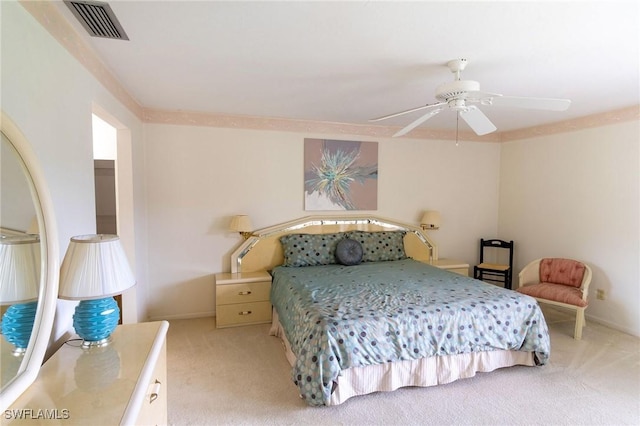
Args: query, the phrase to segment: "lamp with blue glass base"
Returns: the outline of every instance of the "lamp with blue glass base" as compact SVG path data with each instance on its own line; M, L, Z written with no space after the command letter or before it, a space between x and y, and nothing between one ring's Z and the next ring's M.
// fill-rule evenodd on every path
M59 298L80 301L75 310L73 317L73 325L76 332L83 341L82 348L106 346L110 343L112 333L120 321L120 310L113 296L120 294L135 285L135 280L118 236L103 234L93 234L72 237L61 267Z
M1 329L3 337L14 346L12 354L16 356L22 356L26 351L31 336L37 309L37 302L39 289L41 264L40 253L40 243L39 236L34 234L26 234L13 236L4 236L0 238L0 305L10 305L2 317Z

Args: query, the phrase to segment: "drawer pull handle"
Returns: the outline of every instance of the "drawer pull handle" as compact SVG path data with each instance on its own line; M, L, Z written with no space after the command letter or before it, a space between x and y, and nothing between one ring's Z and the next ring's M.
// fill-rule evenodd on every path
M154 381L156 382L152 384L151 389L149 402L150 404L154 402L158 398L160 390L161 384L162 383L157 380Z
M242 292L237 293L242 296L243 295L249 295L253 293L250 291L240 291Z
M240 314L238 315L249 315L253 312L251 311L242 311L238 313Z

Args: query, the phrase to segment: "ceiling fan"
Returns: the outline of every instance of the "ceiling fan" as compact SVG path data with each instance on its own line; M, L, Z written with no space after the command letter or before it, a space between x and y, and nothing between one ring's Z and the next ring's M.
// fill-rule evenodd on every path
M442 84L437 87L435 95L437 102L368 120L372 122L376 122L422 110L428 110L426 113L393 135L395 137L404 135L440 112L446 109L452 110L467 123L476 134L483 135L493 132L498 129L475 104L486 106L516 107L520 108L559 111L565 111L569 106L571 101L567 99L539 98L515 97L480 91L480 85L477 81L467 80L461 80L461 73L467 65L467 59L450 60L447 65L455 77L454 81Z

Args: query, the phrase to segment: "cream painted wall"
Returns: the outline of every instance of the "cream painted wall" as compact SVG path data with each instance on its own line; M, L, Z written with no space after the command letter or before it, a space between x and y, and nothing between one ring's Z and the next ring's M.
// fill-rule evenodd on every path
M315 213L303 211L303 138L331 138L326 135L153 124L146 124L146 151L149 248L149 279L154 285L148 301L151 318L172 318L211 315L215 308L213 273L230 270L229 255L241 242L240 235L226 231L232 215L243 213L250 215L256 229ZM377 215L417 224L424 209L438 209L442 215L442 228L431 234L440 245L440 257L453 257L472 263L477 259L477 241L481 236L496 235L497 221L500 145L493 143L462 142L458 147L451 141L433 141L402 139L379 139L379 178ZM333 139L374 141L355 135L333 135Z
M135 249L140 258L146 259L145 213L142 184L143 180L142 123L124 107L19 4L13 1L0 1L2 50L1 61L1 108L20 128L30 142L43 168L54 206L58 230L61 261L71 236L95 232L95 214L92 141L92 110L97 103L128 126L133 134L134 184L136 202L137 242ZM54 333L54 340L71 328L72 303L60 301ZM135 269L139 284L136 292L144 291L146 280L144 264L140 263Z
M36 216L28 180L26 176L21 162L15 152L6 141L4 133L2 133L2 142L0 146L0 224L1 227L23 232L28 232L32 221Z
M330 136L324 135L143 124L119 102L33 19L25 9L14 1L1 1L1 106L27 136L43 166L56 210L62 256L72 235L93 232L95 224L91 139L91 112L97 109L107 112L127 129L119 128L131 142L132 187L130 212L134 222L138 312L139 319L183 317L211 314L214 308L213 273L229 269L229 254L240 242L239 236L225 232L230 215L248 212L258 228L304 215L302 199L302 138ZM576 256L594 266L594 288L605 288L610 300L592 302L587 314L638 335L638 162L638 122L503 144L462 143L458 148L452 142L380 139L379 215L417 223L423 209L437 209L443 214L442 228L431 235L439 243L441 257L455 257L473 264L477 258L477 240L483 236L499 235L516 240L517 270L534 257L553 255ZM62 310L57 331L69 329L70 311ZM359 139L357 135L333 136L338 139Z
M592 267L593 273L587 317L635 335L640 335L640 317L637 312L640 299L640 163L640 122L627 122L619 124L532 139L506 143L502 145L499 227L499 236L516 240L515 263L518 271L532 260L542 257L568 257L584 261ZM596 300L595 289L604 289L607 300Z

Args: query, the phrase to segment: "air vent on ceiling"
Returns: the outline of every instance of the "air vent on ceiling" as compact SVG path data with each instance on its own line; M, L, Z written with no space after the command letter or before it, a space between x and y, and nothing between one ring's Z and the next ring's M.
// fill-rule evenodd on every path
M64 0L65 3L91 36L114 39L130 40L107 2L67 0Z

